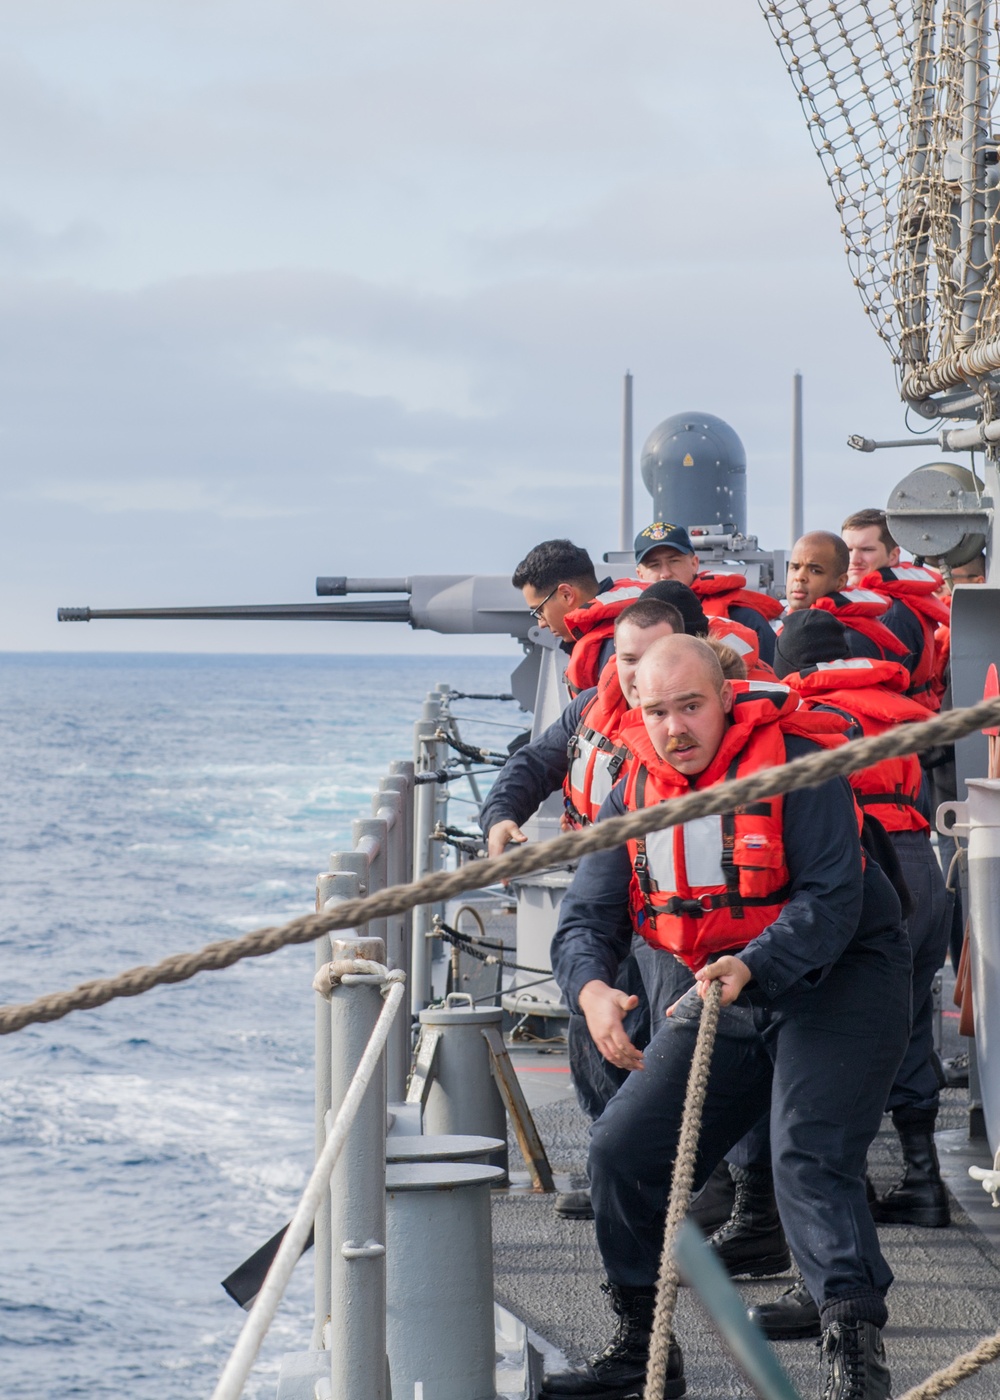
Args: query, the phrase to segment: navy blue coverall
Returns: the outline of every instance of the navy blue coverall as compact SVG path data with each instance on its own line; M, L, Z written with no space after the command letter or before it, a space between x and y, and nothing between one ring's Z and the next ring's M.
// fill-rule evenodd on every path
M584 709L597 692L593 687L573 699L558 719L530 743L517 750L505 764L483 804L479 820L484 836L498 822L511 819L520 827L552 793L560 789L569 767L568 744L578 727ZM590 1119L597 1119L628 1074L603 1058L592 1041L584 1018L573 1010L570 1017L567 1034L570 1072L580 1106ZM638 1006L627 1015L626 1032L637 1047L647 1044L651 1033L648 982L656 982L656 970L642 970L649 947L639 938L634 939L636 956L623 959L613 985L640 1000ZM670 999L690 984L690 974L676 962L668 971Z
M726 1152L769 1110L775 1189L784 1230L811 1295L820 1301L823 1322L867 1320L884 1327L887 1316L884 1298L893 1276L881 1253L863 1186L866 1158L908 1039L910 1011L910 955L897 896L880 868L870 859L863 870L852 797L845 779L837 779L784 797L784 844L792 884L788 901L774 923L738 954L753 976L738 1001L722 1011L705 1106L694 1185L699 1189ZM664 1217L700 1008L692 991L659 1026L644 1053L644 1070L632 1072L592 1129L589 1169L599 1248L611 1283L650 1288L657 1278ZM570 1005L577 1010L579 990L594 979L610 984L632 938L626 897L632 869L626 847L583 858L562 904L552 967ZM624 811L621 783L602 806L600 820ZM817 751L809 741L789 736L789 759ZM673 960L670 953L650 950L650 958Z

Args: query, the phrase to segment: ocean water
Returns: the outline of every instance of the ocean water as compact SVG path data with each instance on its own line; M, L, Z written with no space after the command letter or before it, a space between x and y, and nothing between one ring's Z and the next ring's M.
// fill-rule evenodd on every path
M463 691L504 691L517 657L510 658L250 657L0 654L2 797L0 801L0 938L3 1003L16 1002L294 916L313 908L315 880L333 850L348 848L351 819L368 814L370 797L391 759L411 757L412 725L425 692L442 680ZM218 1283L289 1217L312 1164L313 949L296 948L0 1039L0 1397L172 1400L209 1395L245 1317ZM312 1295L311 1254L301 1262L245 1395L273 1397L281 1354L309 1348ZM514 705L458 703L466 738L500 748L519 726Z

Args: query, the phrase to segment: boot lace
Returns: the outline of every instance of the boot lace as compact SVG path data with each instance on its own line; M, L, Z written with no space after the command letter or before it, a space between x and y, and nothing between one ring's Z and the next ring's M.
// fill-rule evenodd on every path
M612 1286L606 1283L601 1285L601 1289L609 1298L616 1317L616 1332L602 1351L590 1359L590 1365L595 1366L599 1363L619 1360L628 1361L642 1356L648 1349L649 1337L648 1330L641 1325L635 1306L629 1306Z
M822 1400L866 1400L869 1378L865 1340L859 1329L843 1329L836 1323L831 1326L822 1339L821 1346L827 1365L827 1373Z

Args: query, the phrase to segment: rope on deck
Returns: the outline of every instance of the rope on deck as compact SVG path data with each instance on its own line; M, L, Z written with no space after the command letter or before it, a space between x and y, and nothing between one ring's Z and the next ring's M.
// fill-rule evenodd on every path
M683 1223L690 1205L703 1108L709 1081L712 1052L714 1048L721 1006L722 982L717 980L709 983L704 999L688 1082L665 1226L650 1344L645 1391L645 1397L662 1397L664 1393L673 1320L679 1290L679 1274L674 1253L676 1235Z
M264 956L291 945L309 943L329 932L363 926L371 920L402 914L420 905L441 902L495 882L579 861L583 856L617 847L635 838L705 816L716 815L790 791L818 785L836 776L844 776L889 758L915 753L1000 723L1000 698L923 721L901 725L876 737L856 741L644 809L563 834L547 842L522 845L517 850L447 872L435 872L413 883L391 887L367 897L339 902L332 911L304 915L281 926L259 929L236 939L209 944L196 951L171 955L155 965L134 967L110 978L92 980L29 1002L0 1008L0 1035L11 1034L31 1024L57 1020L76 1010L92 1009L116 999L141 995L157 986L181 983L204 971L221 970L247 958Z
M963 1380L969 1378L1000 1357L1000 1331L979 1343L973 1350L959 1356L947 1366L934 1373L924 1381L907 1391L899 1400L933 1400L951 1390Z
M672 1329L679 1288L679 1275L673 1247L690 1205L701 1124L721 1006L722 982L713 980L707 988L690 1069L665 1224L644 1393L645 1400L660 1400L664 1393ZM935 1400L1000 1358L1000 1332L996 1333L907 1391L899 1400Z

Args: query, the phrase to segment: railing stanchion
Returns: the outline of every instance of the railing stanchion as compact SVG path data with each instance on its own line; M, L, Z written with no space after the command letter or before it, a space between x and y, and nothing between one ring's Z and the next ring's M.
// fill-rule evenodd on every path
M442 844L431 839L438 818L437 783L428 783L416 787L414 802L413 879L417 880L439 869L444 861ZM431 1000L431 949L429 939L435 913L439 912L435 905L423 905L413 911L410 997L412 1014L416 1016ZM439 728L442 697L439 692L430 692L424 702L421 719L415 723L415 763L417 773L434 771L443 765L443 746L432 738Z
M331 1394L339 1400L386 1400L385 1138L386 1134L386 1075L384 1058L373 1078L330 1179L331 1225L329 1305L335 1336L330 1345ZM376 978L366 985L352 977L350 985L335 986L331 998L331 1114L335 1115L351 1085L357 1065L371 1037L382 1008L381 985ZM362 959L383 963L386 951L381 939L336 938L332 942L332 960Z
M385 823L386 831L384 876L386 885L392 887L406 882L409 872L404 863L405 851L404 828L404 794L391 785L400 780L384 777L379 792L373 797L372 804L375 818ZM389 1103L402 1102L405 1097L411 1050L411 1041L408 1019L400 1016L394 1026L387 1053L387 1089ZM385 920L386 966L408 972L409 952L405 939L406 924L401 915L392 915Z
M315 1220L314 1291L314 1321L311 1345L314 1350L325 1350L328 1343L325 1336L326 1324L330 1315L330 1260L331 1214L329 1193L325 1193ZM326 1144L328 1115L331 1108L331 1006L322 996L316 995L316 1026L315 1155L318 1160ZM358 890L358 880L354 875L346 873L326 873L317 877L317 910L322 911L328 901L356 897ZM331 939L327 936L316 942L316 970L324 966L331 960Z

